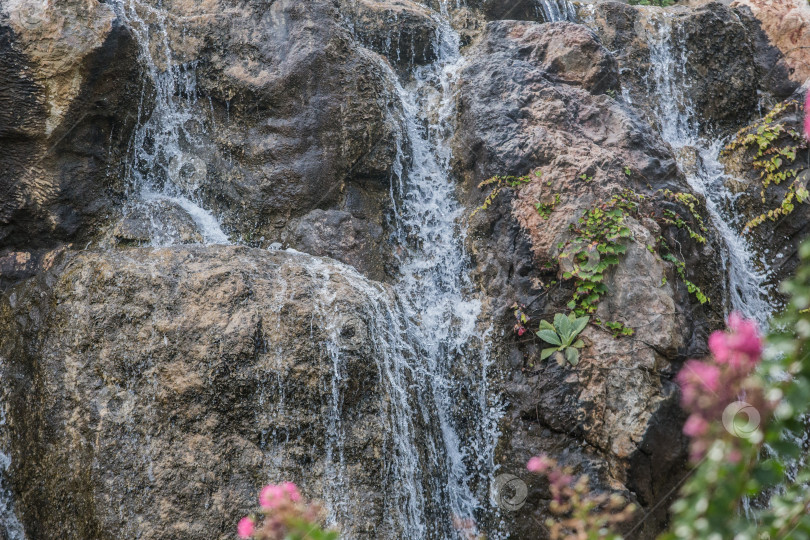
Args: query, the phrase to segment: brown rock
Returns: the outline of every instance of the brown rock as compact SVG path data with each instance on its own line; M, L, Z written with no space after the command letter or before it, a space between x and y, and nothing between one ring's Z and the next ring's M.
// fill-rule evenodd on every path
M96 227L105 220L122 197L123 184L121 176L111 173L122 163L136 115L139 91L135 45L126 30L114 21L112 10L107 4L86 0L69 0L62 2L39 2L32 0L12 0L2 3L0 15L0 155L4 156L0 174L0 246L23 249L53 245L64 240L86 241Z
M802 0L735 0L733 6L747 6L761 23L764 30L772 42L782 51L791 70L791 78L801 84L810 78L810 50L808 46L810 42L810 5Z
M400 508L384 491L386 460L394 454L386 426L391 405L379 387L384 382L377 361L383 357L372 331L378 302L393 303L384 287L371 285L347 268L308 255L230 247L171 248L69 253L49 271L10 292L0 303L2 381L14 381L7 389L16 506L30 538L224 538L233 536L237 520L255 507L258 489L270 480L296 480L307 497L325 499L336 511L346 532L362 538L398 537L389 507Z

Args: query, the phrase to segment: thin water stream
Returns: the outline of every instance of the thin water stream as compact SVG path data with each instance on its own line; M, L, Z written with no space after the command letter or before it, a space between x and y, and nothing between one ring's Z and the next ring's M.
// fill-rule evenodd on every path
M733 197L724 184L727 177L719 157L725 141L721 138L708 139L700 135L700 117L689 95L690 82L685 68L687 51L686 44L679 42L678 33L674 28L672 14L664 10L652 8L645 10L650 19L648 38L652 71L648 79L648 93L653 99L653 108L662 138L671 145L692 189L705 197L707 208L715 228L725 243L722 259L731 308L756 321L764 328L773 312L764 285L767 277L758 269L752 250L745 237L736 230L734 218L724 210ZM689 166L683 161L691 155L697 166Z

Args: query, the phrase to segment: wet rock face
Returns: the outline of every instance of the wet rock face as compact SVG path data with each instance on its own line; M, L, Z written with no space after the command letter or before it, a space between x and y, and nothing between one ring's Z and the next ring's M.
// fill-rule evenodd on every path
M286 1L255 7L227 20L206 21L186 40L177 35L178 56L187 62L202 57L206 62L199 72L199 83L204 93L214 100L214 123L219 126L211 136L213 154L205 157L210 173L199 189L200 196L221 219L227 230L271 241L277 239L289 220L317 208L343 208L347 183L375 192L377 199L388 197L388 184L397 153L398 124L396 112L398 105L385 64L374 54L355 45L347 31L340 26L340 14L330 2L305 3ZM194 38L201 40L204 53L195 46ZM382 223L379 212L369 218ZM201 114L210 105L200 102Z
M503 329L511 327L511 303L526 304L532 327L557 312L568 312L565 286L550 283L561 279L555 262L562 243L570 238L569 228L586 210L602 204L627 187L650 196L660 189L691 193L668 147L629 107L600 92L619 90L615 63L596 37L581 26L566 23L542 24L505 21L488 24L479 45L468 53L468 63L459 78L459 128L456 143L456 169L463 181L462 191L470 209L480 206L489 191L476 189L477 183L493 175L522 175L532 172L529 184L501 195L490 209L479 211L470 222L469 243L475 264L473 276L489 297L486 309ZM507 376L505 393L510 397L498 459L503 470L519 474L529 457L545 451L594 476L601 487L629 492L644 508L657 508L634 532L633 538L653 538L666 520L665 499L684 465L686 443L679 426L682 421L673 376L685 356L700 353L709 331L721 323L723 294L715 279L720 272L716 237L700 246L681 230L662 230L653 220L627 218L632 234L618 267L606 275L608 291L595 316L604 321L619 321L637 331L632 338L615 339L609 332L591 326L582 334L587 346L577 369L540 360L542 342L504 336L494 344ZM701 306L691 298L670 264L650 249L661 234L679 243L700 286L714 284L715 305ZM530 482L528 503L519 511L506 516L512 530L524 535L537 534L536 520L542 520L550 497L539 481ZM581 63L554 60L567 57L564 43L585 53ZM535 203L554 205L548 216L542 217L535 207Z
M801 135L804 117L804 95L798 94L782 104L784 110L774 116L770 128L781 126L780 133L768 147L768 153L759 159L756 155L756 145L741 145L723 154L722 158L729 176L726 181L726 187L737 196L730 211L739 216L739 227L759 256L761 269L767 277L766 287L779 302L786 301L779 290L780 283L794 274L800 262L798 252L800 246L810 233L810 207L807 202L799 203L794 196L791 200L794 209L785 215L778 214L747 230L742 230L744 224L772 211L780 209L783 202L793 189L810 187L810 152L807 148L808 144ZM778 151L794 152L795 158L792 162L787 156L780 157L784 164L775 172L790 174L787 178L778 184L772 183L766 188L763 183L762 171L754 167L753 161L772 159ZM755 122L745 128L747 133L760 128L762 124Z
M789 68L781 53L766 40L761 29L748 10L733 9L719 2L708 2L696 8L677 6L666 10L633 6L618 2L597 2L592 8L580 12L589 25L598 33L606 48L615 52L624 84L629 90L635 104L651 120L653 116L648 109L654 106L648 99L653 63L663 61L660 51L667 47L673 55L686 58L684 70L676 75L678 85L688 86L690 103L701 119L700 132L737 127L740 119L757 113L758 91L784 98L797 87L788 78Z
M116 21L111 8L103 3L80 0L46 3L29 0L11 0L0 5L0 153L3 157L3 166L0 170L0 248L48 247L65 240L85 241L97 226L106 220L124 195L122 178L108 173L117 169L123 159L137 112L140 72L136 59L137 48L128 32Z
M0 247L21 248L51 246L63 240L86 242L125 212L128 229L146 231L161 214L140 213L142 219L123 208L125 189L136 195L140 186L130 184L138 174L149 176L158 190L169 181L177 191L212 211L230 236L258 246L295 238L299 219L316 209L348 212L363 230L383 227L390 202L389 184L402 142L400 105L392 84L393 71L380 56L356 43L345 20L352 14L373 40L391 27L371 24L386 16L411 21L411 33L385 51L394 62L393 49L413 52L412 62L430 62L436 23L421 6L398 0L384 6L353 1L356 12L327 1L254 3L237 6L211 0L204 2L173 1L111 4L74 0L53 6L28 0L4 2L0 25L0 82L0 143L8 164L0 174L0 185L9 195L0 202ZM183 81L170 94L172 113L188 117L181 125L159 127L178 132L180 155L161 156L161 142L149 133L135 141L136 120L148 122L158 106L158 88L171 76ZM372 252L380 259L382 249L378 234ZM198 233L180 234L179 242L193 241ZM141 170L147 161L154 171Z
M348 21L351 28L361 43L387 58L391 64L401 68L412 69L416 66L428 64L436 59L437 36L439 23L425 7L409 0L344 0L341 9Z
M206 539L232 536L237 518L253 509L257 490L269 480L295 480L307 496L329 500L329 483L338 465L329 465L328 453L338 460L331 430L342 430L347 478L336 498L350 507L354 520L342 525L360 538L385 534L381 470L386 449L380 416L383 406L364 294L331 263L304 255L226 247L179 248L69 253L48 271L3 299L0 309L2 381L14 381L9 390L9 423L18 511L30 538L173 538ZM339 392L343 415L337 428L331 423L334 391ZM327 342L341 350L340 360L330 354ZM344 377L335 380L336 361Z

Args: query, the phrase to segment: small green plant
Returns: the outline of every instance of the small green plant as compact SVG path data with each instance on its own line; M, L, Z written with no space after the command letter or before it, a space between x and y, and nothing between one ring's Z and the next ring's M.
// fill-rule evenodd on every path
M576 288L572 299L567 306L578 315L595 313L599 301L608 291L603 282L605 271L611 267L619 264L619 256L625 253L627 248L622 242L631 235L631 231L624 223L627 211L634 211L637 207L637 203L628 199L625 194L616 195L607 203L587 210L578 221L578 225L571 225L570 229L574 234L574 240L569 242L558 258L563 267L569 269L562 274L564 279L575 279Z
M623 170L624 170L625 175L629 176L628 177L632 175L632 171L629 166L625 166Z
M577 337L588 324L590 317L586 316L578 317L572 312L567 316L560 313L555 315L553 325L545 320L540 322L539 329L536 333L539 338L553 346L542 350L541 361L553 355L558 364L563 365L567 362L573 366L577 365L579 361L579 349L584 348L584 342Z
M678 275L686 286L689 293L694 294L697 300L703 305L711 300L701 291L699 287L687 279L685 273L685 263L677 258L676 256L669 252L664 252L661 256L663 259L672 263ZM666 247L668 250L668 245Z
M525 325L529 323L530 318L525 312L526 306L522 304L515 302L512 307L514 316L517 322L514 326L514 331L519 337L524 335L527 329L526 329Z
M611 99L616 100L616 91L613 89L609 89L605 92Z
M628 337L634 335L635 331L631 328L626 326L620 322L606 322L602 325L611 332L615 338L622 337Z
M577 177L582 180L586 183L590 183L594 178L593 176L589 176L585 173L582 174Z
M478 186L479 189L489 186L493 186L492 190L485 200L483 204L475 209L471 214L470 218L474 217L478 212L487 210L492 205L499 194L505 189L518 189L531 182L531 175L519 176L521 177L509 176L494 176L482 182ZM534 173L538 178L542 175L539 170Z

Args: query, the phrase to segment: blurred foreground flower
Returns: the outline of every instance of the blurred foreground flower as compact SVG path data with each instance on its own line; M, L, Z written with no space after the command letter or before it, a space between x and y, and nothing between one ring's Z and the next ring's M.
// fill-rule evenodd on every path
M326 516L323 508L317 503L303 501L297 486L289 481L279 485L268 485L262 489L259 496L260 510L255 514L242 518L238 524L237 531L240 538L258 540L338 540L338 531L322 529Z
M736 313L732 313L728 322L728 332L716 331L710 337L708 343L712 356L705 361L691 360L684 365L677 378L682 392L682 405L690 414L683 428L684 433L691 438L690 456L693 461L700 461L715 440L726 438L735 446L734 438L756 438L762 436L758 431L762 415L772 412L773 406L765 400L762 386L757 379L750 376L761 360L763 343L755 323L742 317Z
M548 479L552 500L549 505L549 510L556 518L548 518L545 524L549 532L551 540L596 538L610 540L618 540L623 538L612 529L632 519L636 509L634 504L630 504L619 494L592 492L586 474L575 480L571 469L559 466L557 462L545 455L539 455L531 458L527 464L527 469L532 472L544 475Z

